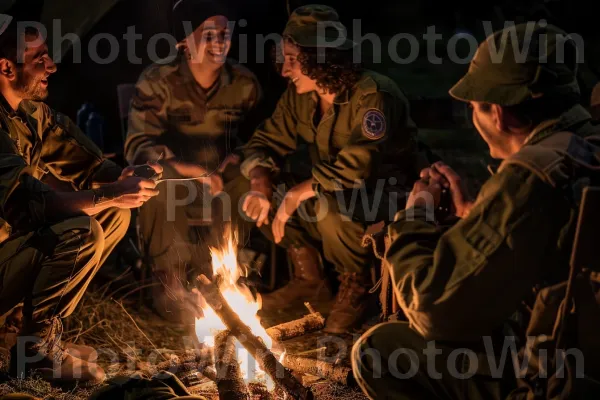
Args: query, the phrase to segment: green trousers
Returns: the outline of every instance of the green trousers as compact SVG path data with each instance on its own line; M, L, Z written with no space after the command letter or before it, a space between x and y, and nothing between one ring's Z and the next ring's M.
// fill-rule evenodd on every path
M142 206L139 213L140 234L144 253L151 259L153 280L152 295L153 306L158 314L170 321L192 325L198 313L197 304L198 300L190 294L189 285L190 279L201 273L211 276L212 272L210 247L220 247L223 241L225 227L230 226L237 235L240 243L245 243L255 222L242 218L240 213L242 196L250 190L249 180L242 176L237 166L229 165L222 175L225 190L215 197L211 195L207 187L195 181L168 181L158 184L159 195L151 199ZM173 168L166 166L163 172L163 179L181 178ZM192 220L196 224L200 221L201 227L191 226Z
M223 232L224 223L231 224L239 236L239 241L243 242L248 236L253 224L240 216L238 204L243 195L249 191L249 180L242 176L237 166L229 165L223 173L224 191L215 197L209 194L207 187L195 181L185 181L163 182L158 185L159 195L151 199L141 207L139 215L140 232L145 252L153 261L156 270L171 271L179 270L178 275L183 278L185 274L183 265L192 263L194 269L202 270L210 260L207 245L216 245ZM205 225L210 233L201 238L201 243L190 243L190 220ZM181 178L173 168L165 167L162 179Z
M490 338L487 348L484 342L463 344L427 341L409 327L407 322L391 322L378 325L366 332L355 344L352 351L352 364L354 376L364 393L371 399L505 399L517 385L510 352L502 360L502 347L506 344L499 338Z
M81 216L72 218L41 228L34 232L11 236L0 244L0 315L4 314L23 302L24 323L33 322L44 322L55 317L64 318L70 315L75 309L92 279L114 248L127 232L130 220L130 210L111 208L101 212L94 216Z
M370 267L371 250L362 246L362 239L365 233L367 224L356 220L341 212L339 200L333 193L323 193L319 197L304 201L293 216L286 222L283 240L278 244L284 248L292 246L311 246L319 250L326 260L332 264L338 273L353 272L368 274ZM289 176L281 179L282 184L275 185L269 220L272 222L286 192L294 186L295 182ZM260 230L269 240L273 241L272 224L261 226Z

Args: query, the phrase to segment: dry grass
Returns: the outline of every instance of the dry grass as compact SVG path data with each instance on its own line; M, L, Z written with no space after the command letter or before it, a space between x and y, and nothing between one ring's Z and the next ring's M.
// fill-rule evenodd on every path
M89 290L84 296L75 313L64 321L63 340L94 347L99 353L99 363L105 370L109 379L118 376L127 376L136 371L142 371L149 375L156 370L155 366L164 361L183 356L193 348L193 344L184 338L192 336L185 329L163 321L154 315L152 311L144 307L140 307L132 300L135 296L130 286L138 284L126 274L120 280L109 285ZM32 377L22 380L11 380L0 384L0 396L16 392L25 393L41 399L72 400L87 400L91 394L102 386L87 388L80 387L69 390L61 390L38 378ZM363 400L361 392L322 381L310 383L317 399L331 400L340 399ZM205 379L193 381L189 376L179 375L185 385L190 385L190 393L217 400L218 396L215 385ZM290 349L314 346L313 340L308 337L290 344ZM268 395L255 393L254 398L277 400L284 397L276 393ZM293 319L298 316L290 310L290 314L278 315L279 319L286 320ZM0 352L0 371L5 370L8 364ZM298 315L305 315L306 309L296 310ZM131 281L132 285L123 285L124 281Z
M152 311L144 307L138 307L132 299L136 293L135 287L140 283L132 279L126 272L117 281L98 288L88 290L84 296L75 313L63 321L64 328L63 341L93 346L98 352L98 363L106 372L108 378L125 375L129 375L135 371L150 370L152 366L176 356L181 356L194 345L185 339L190 334L182 327L166 323L155 316ZM0 385L0 395L17 392L26 393L44 399L74 400L87 399L96 388L77 388L67 391L52 387L41 379L29 378L22 380L10 380ZM5 355L0 354L0 371L7 371L8 364ZM133 282L127 285L123 282Z
M52 387L48 382L37 378L27 378L29 379L17 380L12 380L6 383L0 384L0 396L2 396L13 393L25 393L41 399L64 400L75 400L88 399L92 393L92 389L76 388L69 391L64 391L60 389Z

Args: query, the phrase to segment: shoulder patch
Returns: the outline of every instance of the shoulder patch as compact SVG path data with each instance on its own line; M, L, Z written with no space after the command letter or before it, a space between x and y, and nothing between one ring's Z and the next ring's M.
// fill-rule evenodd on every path
M364 115L362 122L362 131L363 135L370 139L376 140L384 136L386 131L386 120L384 114L378 109L373 108L368 110Z

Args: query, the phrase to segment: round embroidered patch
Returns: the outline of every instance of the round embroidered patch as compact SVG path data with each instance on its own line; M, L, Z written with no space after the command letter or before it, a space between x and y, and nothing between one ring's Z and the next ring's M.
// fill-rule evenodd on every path
M376 109L369 109L365 114L363 118L362 125L362 130L363 134L370 139L378 139L382 137L385 133L386 129L386 122L384 114L380 110Z

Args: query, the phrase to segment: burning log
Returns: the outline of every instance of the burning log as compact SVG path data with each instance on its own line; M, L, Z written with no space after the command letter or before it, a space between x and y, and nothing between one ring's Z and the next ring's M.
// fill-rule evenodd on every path
M249 391L244 381L240 367L237 360L235 343L237 339L226 330L218 333L215 338L215 351L216 381L219 396L221 400L249 400Z
M254 335L249 327L241 321L240 317L233 311L221 293L218 287L204 275L199 275L197 288L203 296L206 302L220 318L231 334L235 336L254 358L258 363L262 370L268 374L276 385L282 388L291 398L299 400L312 400L313 396L311 391L303 386L298 380L293 377L289 370L285 369L270 350L265 346L264 342Z
M335 365L321 360L294 355L290 355L284 354L282 362L283 366L296 372L313 375L351 387L355 385L355 382L352 371L350 367Z
M325 318L318 312L314 312L300 319L274 326L270 328L266 329L268 335L276 341L283 341L304 335L308 333L320 330L325 326Z

